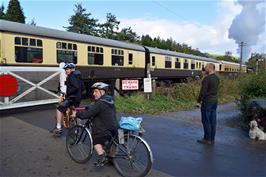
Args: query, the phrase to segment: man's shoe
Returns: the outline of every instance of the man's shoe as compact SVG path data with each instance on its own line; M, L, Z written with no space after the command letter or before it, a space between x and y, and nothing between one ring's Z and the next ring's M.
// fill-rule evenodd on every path
M58 129L59 128L55 128L50 132L54 134L54 136L60 137L62 134L62 128Z
M104 155L99 159L98 160L98 161L94 163L94 166L97 167L102 167L109 162L108 158Z
M215 143L214 142L209 140L203 139L199 139L201 140L197 140L198 143L211 145Z

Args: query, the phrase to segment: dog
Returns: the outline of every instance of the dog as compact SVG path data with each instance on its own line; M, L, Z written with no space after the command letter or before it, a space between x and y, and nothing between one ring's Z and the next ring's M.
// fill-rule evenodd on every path
M252 122L251 120L249 124L250 128L249 132L249 136L251 139L266 140L266 135L262 130L258 128L258 124L257 124L256 120L252 120Z

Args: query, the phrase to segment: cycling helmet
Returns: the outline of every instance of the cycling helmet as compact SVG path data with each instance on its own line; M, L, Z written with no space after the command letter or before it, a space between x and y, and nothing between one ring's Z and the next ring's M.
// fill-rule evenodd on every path
M91 87L93 89L97 89L107 91L109 86L108 84L101 82L96 82L98 83L94 83Z
M75 68L75 64L73 63L66 63L64 67L62 68L65 69L70 68L71 69Z

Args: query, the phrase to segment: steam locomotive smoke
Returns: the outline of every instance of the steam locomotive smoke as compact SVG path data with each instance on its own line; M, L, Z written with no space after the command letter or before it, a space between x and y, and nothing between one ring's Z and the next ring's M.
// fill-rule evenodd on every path
M235 17L229 29L229 38L234 39L237 44L244 42L243 53L243 61L246 61L251 51L251 47L252 45L256 45L258 41L260 33L265 32L265 4L264 0L239 0L236 2L242 6L242 10L240 14Z

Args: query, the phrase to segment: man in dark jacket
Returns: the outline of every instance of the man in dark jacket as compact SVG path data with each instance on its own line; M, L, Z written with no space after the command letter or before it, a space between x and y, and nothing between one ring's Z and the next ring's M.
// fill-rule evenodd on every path
M66 63L64 67L62 68L64 68L67 75L66 81L65 86L66 84L66 95L62 96L60 96L59 101L59 105L57 106L56 113L56 125L55 129L52 130L52 133L57 136L61 136L62 132L61 124L63 119L63 115L66 111L68 107L72 105L76 107L78 107L80 103L81 99L81 86L79 77L76 73L75 75L75 65L72 63Z
M78 112L74 112L73 115L81 119L92 119L92 132L93 144L96 152L100 157L98 161L95 165L100 166L104 165L107 159L106 158L106 154L103 148L103 146L107 142L111 140L111 136L115 136L117 135L118 123L116 116L115 106L111 96L106 95L107 90L109 85L101 82L98 82L92 85L94 100L95 98L95 103L84 110Z
M216 127L216 112L218 101L218 95L219 79L217 75L215 73L215 65L211 63L208 63L205 68L205 69L207 76L203 79L199 96L197 102L198 100L198 106L202 107L201 108L201 113L202 121L204 132L204 137L196 142L206 144L213 144L215 139Z

